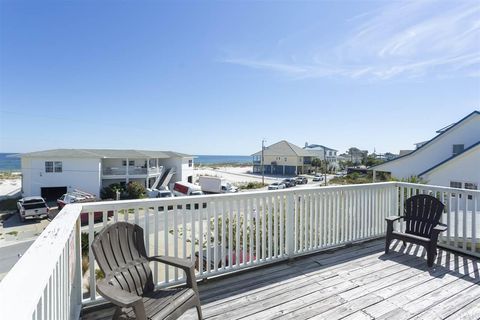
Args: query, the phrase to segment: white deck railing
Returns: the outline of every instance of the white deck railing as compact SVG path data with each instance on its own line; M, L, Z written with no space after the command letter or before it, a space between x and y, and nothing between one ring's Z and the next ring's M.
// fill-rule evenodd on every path
M82 305L82 297L81 293L82 287L81 264L80 227L79 217L81 210L81 205L67 205L46 228L0 283L0 319L43 319L47 320L78 319Z
M204 278L291 258L301 255L383 236L385 232L385 216L402 214L404 200L413 194L429 193L438 197L447 205L442 220L449 225L449 231L440 239L443 246L480 257L478 222L480 191L463 190L424 185L390 182L372 184L331 187L299 188L284 190L205 196L88 203L68 206L58 215L0 284L0 307L2 317L20 319L64 319L77 317L80 305L93 303L102 300L94 290L98 274L92 251L87 254L89 258L87 272L81 277L81 263L80 232L85 233L88 243L92 242L95 234L108 224L117 221L127 221L138 224L145 229L145 241L148 255L167 255L189 258L198 262L197 278ZM155 263L152 265L154 280L158 286L167 286L184 281L183 274L176 269ZM88 215L88 224L80 229L80 211Z
M403 212L404 200L413 195L418 194L429 194L436 197L445 204L445 209L440 222L447 224L448 228L445 233L440 234L439 241L439 245L449 249L469 254L480 258L480 191L476 190L458 189L445 187L406 183L397 183L399 195L399 213Z

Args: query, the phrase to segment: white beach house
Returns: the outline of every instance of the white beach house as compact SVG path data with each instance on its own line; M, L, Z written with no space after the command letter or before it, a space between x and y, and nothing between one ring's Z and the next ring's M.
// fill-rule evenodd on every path
M318 158L323 161L325 161L326 160L330 169L336 170L339 168L337 152L339 151L322 145L314 144L309 144L306 142L304 147L303 149L310 151L314 156L314 157Z
M417 145L417 149L405 155L379 165L371 167L374 171L390 172L395 178L408 178L412 176L423 178L428 184L459 188L474 189L478 189L480 182L480 111L474 111L462 119L438 131L436 136L430 140Z
M77 189L99 196L100 190L104 187L114 183L126 184L131 181L136 181L147 187L152 186L156 179L160 179L161 184L166 185L170 182L181 181L193 182L193 156L176 152L166 151L92 149L55 149L21 154L22 185L22 196L41 196L48 200L55 200L64 193Z

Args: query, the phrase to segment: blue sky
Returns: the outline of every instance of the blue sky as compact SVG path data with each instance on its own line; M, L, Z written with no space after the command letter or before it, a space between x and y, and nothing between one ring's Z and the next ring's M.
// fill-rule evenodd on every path
M407 2L372 1L256 2L64 1L2 1L0 5L0 152L24 152L55 148L102 148L172 150L195 154L223 154L248 155L259 150L263 137L269 145L283 139L302 146L305 142L323 144L342 151L352 146L382 152L413 148L413 143L431 138L438 129L460 119L480 106L480 5L477 1Z

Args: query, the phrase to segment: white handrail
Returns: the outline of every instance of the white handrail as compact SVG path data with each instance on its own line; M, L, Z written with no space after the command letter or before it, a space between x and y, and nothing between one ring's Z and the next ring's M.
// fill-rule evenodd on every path
M81 275L79 271L80 265L80 243L78 238L79 224L79 217L82 207L78 204L70 204L65 207L46 228L0 283L0 318L8 319L78 319L81 306Z

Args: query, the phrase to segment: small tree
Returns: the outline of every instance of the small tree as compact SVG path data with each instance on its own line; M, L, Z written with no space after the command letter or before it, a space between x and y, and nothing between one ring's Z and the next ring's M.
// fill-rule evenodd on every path
M119 184L117 183L115 183L103 188L100 193L100 195L101 199L105 200L106 199L116 199L116 195L117 191L121 194L125 191L123 187Z
M318 171L318 168L322 166L322 161L318 158L313 158L311 164L314 168L315 166L315 172L317 175Z
M146 190L144 186L138 182L132 181L127 185L126 192L126 198L129 199L138 199L145 198L146 196Z

